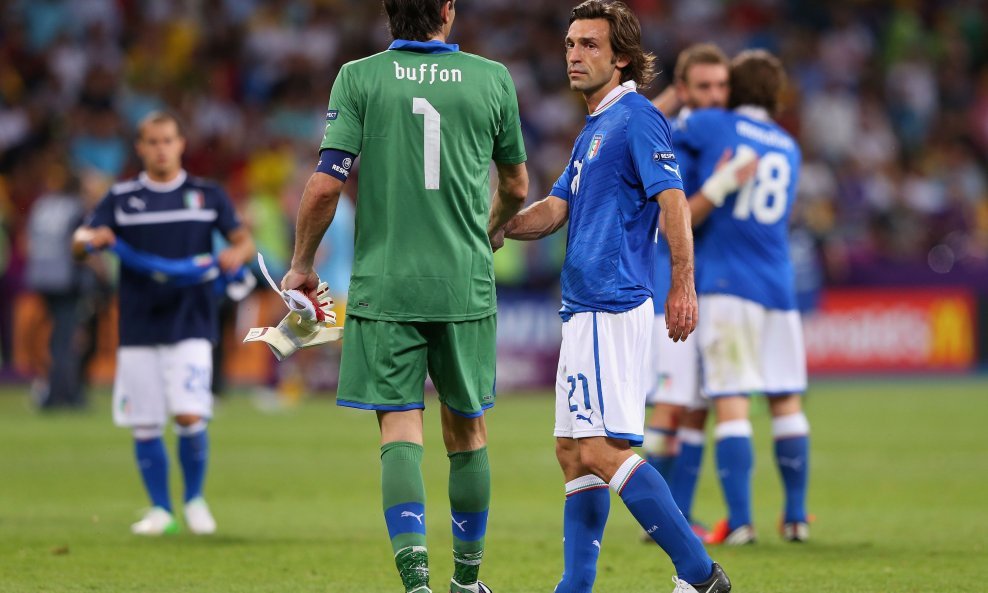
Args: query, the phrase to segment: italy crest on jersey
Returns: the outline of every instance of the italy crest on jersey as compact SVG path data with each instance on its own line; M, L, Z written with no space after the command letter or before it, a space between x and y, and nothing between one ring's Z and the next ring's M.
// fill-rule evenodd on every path
M590 144L587 155L587 159L590 160L594 159L599 153L603 142L604 137L604 133L595 134Z
M187 190L184 195L184 201L187 209L202 209L204 206L204 196L202 192L197 190Z

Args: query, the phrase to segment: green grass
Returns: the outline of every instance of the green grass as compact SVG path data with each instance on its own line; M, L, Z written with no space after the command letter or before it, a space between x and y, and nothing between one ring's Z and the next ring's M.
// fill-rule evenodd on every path
M335 408L328 399L316 399L288 412L267 415L257 411L246 397L232 397L220 404L212 431L214 456L206 489L221 529L215 537L197 538L187 534L153 540L132 537L127 529L144 503L127 432L111 427L106 395L96 398L93 412L42 416L28 410L23 391L0 391L0 592L286 592L399 592L379 504L377 426L371 414ZM809 545L782 544L775 532L781 496L771 455L765 406L755 406L756 446L755 517L761 540L753 547L714 550L714 556L730 572L739 593L925 593L935 590L981 590L986 565L988 466L988 381L945 378L896 382L820 383L806 403L813 427L813 469L810 506L818 518ZM490 419L494 496L483 577L500 593L551 593L561 571L562 483L553 455L552 406L548 395L502 396ZM604 541L597 592L661 592L671 590L672 567L657 548L638 543L639 528L617 500ZM426 475L433 582L438 593L451 572L449 519L445 498L447 464L440 445L434 400L428 415ZM709 457L700 486L696 515L711 522L724 513ZM173 490L177 499L181 482L173 461Z

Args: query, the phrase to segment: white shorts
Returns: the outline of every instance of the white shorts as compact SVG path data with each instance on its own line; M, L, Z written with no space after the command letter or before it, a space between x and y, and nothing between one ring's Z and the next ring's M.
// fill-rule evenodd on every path
M556 381L556 406L554 435L558 437L581 438L604 436L626 440L635 446L642 444L643 435L647 361L651 358L651 338L654 313L652 302L649 298L645 303L630 311L617 314L599 312L574 314L562 327L562 341Z
M171 345L143 346L125 346L118 349L116 374L113 397L113 417L116 425L125 427L148 426L164 426L171 416L186 414L211 418L213 398L211 391L212 357L212 345L208 339L187 339Z
M730 295L702 295L699 299L700 318L697 331L701 352L704 393L709 397L760 393L771 396L805 392L807 383L806 357L801 321L798 311L770 310L758 303Z
M648 365L649 371L646 396L646 401L648 405L669 404L694 409L706 409L709 403L702 395L699 388L699 353L696 335L691 336L684 342L674 342L668 335L663 316L656 315L654 320L653 329L653 354Z

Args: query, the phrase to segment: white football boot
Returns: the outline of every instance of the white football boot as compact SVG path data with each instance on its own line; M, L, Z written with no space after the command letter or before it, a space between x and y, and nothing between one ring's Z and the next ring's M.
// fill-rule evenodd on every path
M186 524L189 529L193 534L200 535L207 535L215 533L217 525L214 519L205 500L201 496L191 500L185 504L184 512Z
M160 507L153 507L146 512L142 519L131 526L132 533L136 535L149 536L159 536L167 534L176 534L179 530L179 526L173 515L166 510Z

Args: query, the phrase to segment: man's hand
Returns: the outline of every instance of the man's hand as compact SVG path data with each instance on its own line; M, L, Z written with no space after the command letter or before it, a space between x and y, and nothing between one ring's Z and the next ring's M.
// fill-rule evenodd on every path
M746 145L740 144L733 156L731 149L725 150L716 167L715 171L704 183L701 189L701 194L708 200L717 207L723 206L727 196L735 192L755 176L758 164L758 156L754 149Z
M217 256L217 262L221 270L227 274L231 274L235 272L246 263L241 250L236 248L228 247L220 252Z
M107 226L92 228L84 240L90 249L97 250L112 246L116 243L116 238L114 232Z
M281 283L281 290L287 290L296 289L314 297L314 292L320 284L320 280L315 271L310 268L306 270L297 270L293 267L284 277Z
M114 232L108 226L92 227L82 226L75 231L72 238L72 251L75 258L80 261L86 258L87 254L91 251L100 250L115 245L116 239Z
M669 337L675 342L684 341L695 330L699 315L694 281L690 278L685 281L674 279L666 300L666 325Z
M489 235L489 239L492 250L494 252L498 251L504 245L505 239L505 232L503 228L501 228L491 235Z
M256 252L254 243L251 234L243 225L229 232L227 236L230 245L217 255L217 262L219 266L224 273L229 275L235 273L248 261L253 258Z

